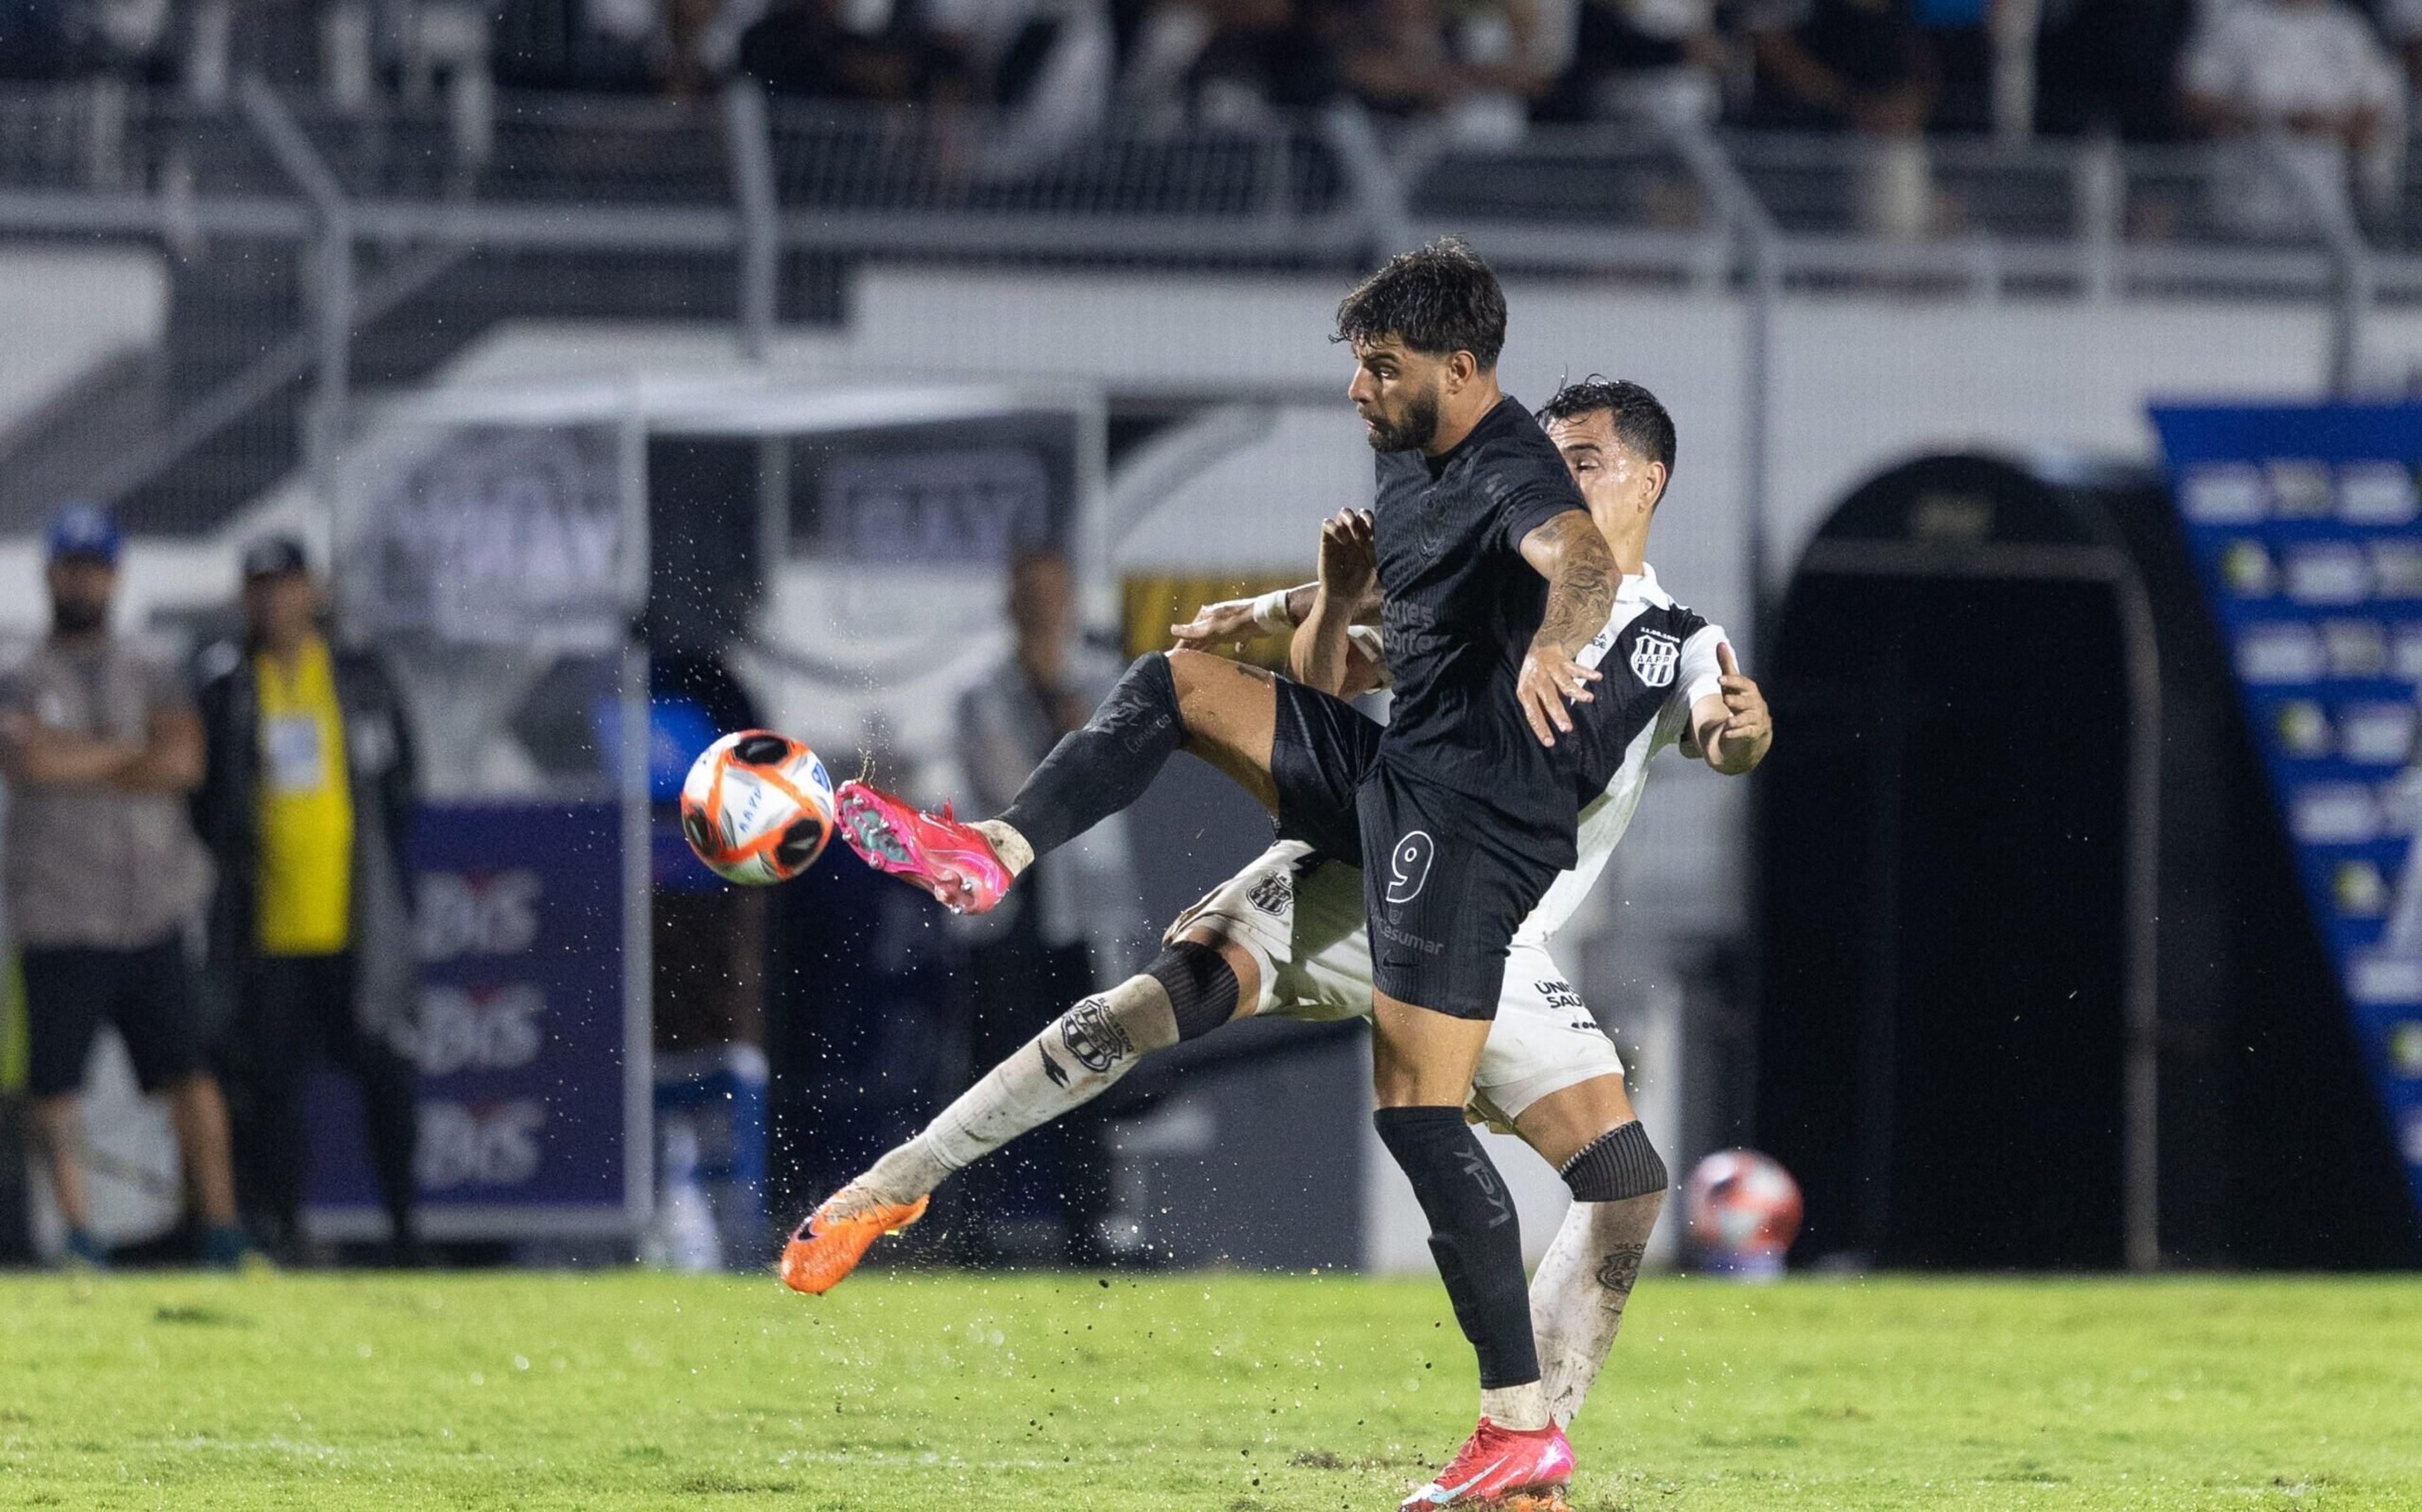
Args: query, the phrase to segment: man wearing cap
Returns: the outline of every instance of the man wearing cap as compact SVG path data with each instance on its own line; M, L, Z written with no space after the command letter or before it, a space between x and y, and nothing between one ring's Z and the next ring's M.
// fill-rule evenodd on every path
M274 536L252 542L242 559L245 644L213 648L205 658L201 708L208 737L207 775L195 802L196 823L218 862L222 880L211 931L212 980L236 1002L236 1032L230 1047L239 1165L247 1217L274 1248L292 1255L309 1156L301 1099L302 1077L320 1051L358 1082L396 1258L417 1259L414 1161L417 1139L417 1071L398 1047L413 1019L416 992L404 853L414 795L410 735L393 683L374 657L332 648L322 630L322 597L299 541Z
M121 540L112 520L96 506L66 507L49 530L47 576L53 631L0 687L0 767L9 782L4 877L8 927L20 948L29 1031L29 1083L71 1257L99 1265L106 1254L92 1231L78 1154L77 1102L93 1037L103 1021L116 1024L144 1091L165 1097L205 1228L205 1259L223 1266L240 1262L246 1243L235 1222L226 1111L217 1083L204 1068L185 944L209 898L212 872L181 801L201 778L204 737L193 705L174 667L114 636L109 623Z

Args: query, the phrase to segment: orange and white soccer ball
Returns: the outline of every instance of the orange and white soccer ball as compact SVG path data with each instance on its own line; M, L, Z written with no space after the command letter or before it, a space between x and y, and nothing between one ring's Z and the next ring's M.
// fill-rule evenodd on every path
M722 737L695 758L679 800L683 833L699 859L724 879L746 885L768 885L798 876L817 860L834 832L834 787L823 763L806 744L769 731L746 730Z
M1803 1213L1801 1193L1795 1180L1778 1161L1759 1151L1737 1148L1707 1155L1693 1170L1685 1190L1685 1208L1691 1235L1716 1258L1744 1262L1752 1269L1768 1264L1777 1268L1799 1230Z

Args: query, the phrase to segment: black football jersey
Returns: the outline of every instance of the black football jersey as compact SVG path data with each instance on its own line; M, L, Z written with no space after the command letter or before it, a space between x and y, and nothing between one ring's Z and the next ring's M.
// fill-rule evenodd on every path
M1534 737L1515 695L1518 669L1542 620L1548 585L1519 553L1523 538L1561 512L1586 508L1556 449L1528 411L1508 395L1453 450L1435 460L1416 451L1381 454L1376 460L1376 543L1385 636L1395 692L1380 758L1477 801L1563 866L1571 865L1577 808L1573 777Z

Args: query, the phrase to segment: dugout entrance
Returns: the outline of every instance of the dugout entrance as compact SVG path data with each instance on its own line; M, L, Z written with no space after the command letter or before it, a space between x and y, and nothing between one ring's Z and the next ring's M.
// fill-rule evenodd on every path
M2230 655L2209 615L2166 487L2149 471L2054 460L1939 455L1882 473L1839 505L1799 564L1775 627L1768 689L1783 736L1761 772L1756 817L1762 953L1755 1138L1801 1177L1809 1203L1800 1258L1837 1255L1890 1266L2043 1268L2195 1264L2359 1267L2414 1264L2417 1239L2402 1170L2383 1131L2234 687Z
M2077 499L2003 461L1939 457L1884 474L1847 500L1807 553L1784 604L1771 673L1780 740L1761 793L1762 894L1768 949L1760 1043L1759 1139L1800 1176L1809 1197L1808 1248L1892 1265L2045 1268L2151 1263L2151 932L2130 923L2149 914L2159 784L2151 757L2161 705L2149 614L2128 551Z

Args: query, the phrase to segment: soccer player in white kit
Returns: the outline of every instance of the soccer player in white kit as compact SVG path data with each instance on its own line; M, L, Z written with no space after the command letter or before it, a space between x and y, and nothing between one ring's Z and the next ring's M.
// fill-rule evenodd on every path
M1676 743L1730 775L1754 769L1771 742L1770 720L1756 684L1738 672L1723 632L1667 596L1644 556L1648 526L1674 467L1675 430L1661 405L1640 385L1594 378L1562 389L1539 413L1624 574L1610 620L1578 660L1602 672L1594 701L1575 705L1563 756L1584 790L1577 865L1558 878L1511 943L1498 1010L1470 1091L1470 1116L1518 1134L1561 1172L1576 1197L1532 1285L1532 1314L1549 1411L1560 1426L1575 1415L1612 1342L1668 1178L1630 1107L1617 1052L1546 949L1602 872L1640 801L1651 756ZM1362 875L1299 840L1283 839L1172 923L1167 939L1214 948L1235 976L1235 990L1204 1003L1150 971L1076 1005L934 1120L818 1208L784 1256L785 1280L818 1292L839 1282L878 1236L921 1214L926 1194L952 1171L1107 1090L1143 1055L1247 1014L1329 1021L1370 1013L1372 970ZM1349 510L1324 524L1320 583L1258 600L1209 605L1177 637L1195 647L1235 640L1254 627L1294 626L1290 671L1308 685L1348 697L1381 681L1383 647L1355 620L1376 603L1368 517ZM1553 1499L1470 1498L1453 1466L1405 1504L1553 1505Z

